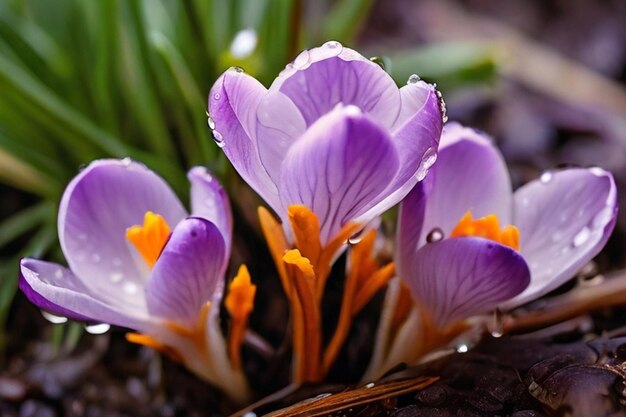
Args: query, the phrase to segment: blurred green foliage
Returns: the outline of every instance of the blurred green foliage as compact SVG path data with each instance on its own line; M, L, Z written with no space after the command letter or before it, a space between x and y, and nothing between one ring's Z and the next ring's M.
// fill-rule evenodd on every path
M0 182L37 197L38 202L0 221L0 330L4 325L17 285L17 268L20 256L43 256L61 261L62 255L56 242L56 208L64 187L80 167L99 157L131 157L141 161L164 177L184 199L187 192L186 169L194 165L205 165L222 177L227 173L225 161L212 141L206 123L206 95L218 75L230 66L240 66L268 85L282 68L302 49L320 44L331 38L352 46L374 3L373 0L321 0L311 3L298 0L5 0L0 2ZM389 71L402 84L410 74L421 71L433 81L441 74L445 87L482 77L491 64L486 54L464 51L463 46L447 45L395 54ZM233 41L244 29L257 40L244 55L234 47ZM316 7L324 13L307 13L306 7ZM0 352L4 342L0 331Z

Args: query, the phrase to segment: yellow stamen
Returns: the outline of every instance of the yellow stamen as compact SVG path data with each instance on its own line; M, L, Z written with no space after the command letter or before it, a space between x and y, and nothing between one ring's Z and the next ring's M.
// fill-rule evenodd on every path
M256 291L256 286L252 284L249 272L245 265L241 265L237 275L230 284L228 294L225 300L225 306L232 319L230 328L228 349L232 364L235 369L241 369L241 345L244 339L249 315L252 311L254 306L254 299Z
M319 222L316 215L306 207L301 205L292 205L288 207L288 214L294 235L296 246L300 251L303 256L310 260L314 267L318 262L322 249L320 239L320 231Z
M508 225L501 229L498 218L494 213L487 216L474 220L470 211L468 210L450 234L450 237L482 237L497 242L519 251L519 243L520 237L519 230L514 226Z
M169 236L171 229L163 217L148 210L144 217L144 222L142 226L136 225L131 227L126 230L126 239L131 242L142 256L151 269L154 266Z

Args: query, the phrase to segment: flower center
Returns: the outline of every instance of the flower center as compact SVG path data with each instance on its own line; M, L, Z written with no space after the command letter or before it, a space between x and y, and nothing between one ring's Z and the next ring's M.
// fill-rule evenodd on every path
M157 260L170 235L171 229L164 218L160 215L149 211L145 214L143 225L134 225L126 230L126 238L138 251L142 256L151 269Z
M471 211L467 211L451 233L449 237L482 237L512 248L519 251L519 244L520 234L518 229L512 225L508 225L501 229L498 218L494 213L478 219L473 219Z

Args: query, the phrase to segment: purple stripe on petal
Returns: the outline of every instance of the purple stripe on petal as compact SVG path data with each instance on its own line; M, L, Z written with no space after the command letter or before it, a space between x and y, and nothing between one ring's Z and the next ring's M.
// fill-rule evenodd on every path
M223 283L224 275L227 264L225 255L226 251L224 240L219 230L213 223L201 218L189 218L182 221L174 230L161 255L155 265L146 287L146 298L149 310L151 314L164 318L181 321L190 325L194 324L201 306L208 301L220 296L223 290Z
M419 245L425 244L427 234L434 228L441 228L445 236L451 232L465 213L470 209L475 219L490 214L497 214L501 225L511 224L512 202L511 183L506 165L502 156L488 138L456 124L448 124L444 130L438 158L429 175L433 177L434 182L427 196L426 212Z
M226 256L229 256L232 238L233 222L230 204L228 196L216 178L211 175L205 167L193 167L188 174L188 178L191 183L191 208L192 216L203 218L215 224L222 234L227 247Z
M364 208L370 207L380 201L381 193L398 170L398 157L388 134L354 106L339 107L316 122L290 150L282 167L280 188L282 201L285 208L293 204L303 204L312 210L319 218L321 230L321 239L324 244L331 238L348 222L363 214Z
M397 117L400 107L399 91L393 79L378 65L365 58L353 50L331 41L320 47L303 51L279 76L270 87L270 91L280 91L290 98L300 111L307 125L311 125L322 116L330 111L339 103L357 106L386 128L391 128Z
M268 174L267 170L261 162L257 144L256 131L258 127L257 110L262 99L267 91L263 85L248 75L235 69L231 69L225 72L215 83L210 92L208 105L210 116L213 121L215 130L222 138L223 151L239 174L270 206L276 210L280 207L277 187Z
M172 228L186 216L186 211L174 193L164 180L143 165L129 160L100 160L92 163L73 179L65 190L59 209L58 226L60 243L71 270L79 277L83 278L85 286L113 303L120 299L125 303L142 309L144 301L132 291L122 292L117 291L119 281L140 288L148 272L147 267L135 249L128 244L125 235L127 228L143 223L145 212L150 211L162 215Z
M527 287L530 277L528 267L520 254L510 248L482 238L454 238L427 244L416 253L411 266L404 278L419 303L427 308L436 324L443 327L452 322L487 312L497 307L500 303L517 295Z
M91 293L77 277L69 270L57 264L26 258L21 261L20 268L20 288L31 302L42 309L58 315L81 321L97 321L140 330L148 327L148 319L145 312L127 305L121 302L116 305L109 304L95 293Z
M414 188L404 199L400 205L397 225L396 254L395 258L396 268L400 276L407 276L413 258L419 247L419 239L423 224L427 196L434 181L431 173L424 181L417 184Z
M527 290L506 305L512 307L534 299L556 288L572 277L603 248L615 225L617 210L616 188L613 177L610 173L599 168L589 169L569 169L557 172L547 172L539 179L528 184L515 192L515 224L520 230L520 250L530 266L532 281Z

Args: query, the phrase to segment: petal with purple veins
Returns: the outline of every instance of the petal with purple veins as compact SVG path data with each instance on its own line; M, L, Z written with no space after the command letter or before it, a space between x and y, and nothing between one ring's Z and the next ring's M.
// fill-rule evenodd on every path
M512 202L511 183L506 165L501 154L488 138L473 131L455 124L448 124L444 130L438 158L429 174L433 183L426 199L425 217L420 239L420 245L425 244L428 233L435 228L440 228L446 236L451 232L464 214L471 210L473 217L477 218L496 213L501 225L511 224Z
M398 156L389 136L384 130L353 106L340 107L317 121L290 150L283 164L281 175L280 192L285 211L289 205L298 204L304 205L313 211L319 219L322 243L326 243L347 223L362 215L364 211L376 204L382 198L381 193L387 186L389 178L393 178L398 168Z
M142 224L146 211L152 211L162 216L172 228L187 215L185 210L174 193L164 180L143 165L129 160L100 160L92 163L75 177L66 188L59 209L58 227L61 246L70 268L76 276L82 279L85 286L95 293L106 294L111 299L117 297L130 305L141 307L143 302L132 292L116 292L119 281L140 288L148 271L144 261L128 243L125 236L126 229L134 225Z
M615 225L617 209L616 187L611 173L598 168L584 169L583 168L544 173L541 178L522 187L515 194L515 218L514 223L520 231L520 251L527 261L531 270L532 280L528 288L506 306L515 306L534 299L556 288L572 277L604 247Z
M224 275L227 264L225 255L226 247L221 233L214 224L204 219L192 217L184 220L175 228L161 255L157 261L146 285L146 301L151 314L167 319L179 321L188 325L193 325L203 304L220 297L222 293Z
M103 299L104 294L92 292L89 288L68 269L57 264L26 258L21 261L19 286L29 300L39 308L57 315L81 321L91 321L107 323L139 330L147 330L149 320L145 310L126 304L119 298ZM136 294L142 299L142 294ZM121 287L116 293L122 291Z
M402 277L408 285L417 301L428 310L431 318L438 326L443 327L456 321L487 312L497 307L500 303L517 295L527 287L530 277L528 267L520 254L510 248L482 238L453 238L427 244L417 252L409 269L404 271Z
M222 234L227 247L226 256L230 255L230 247L232 239L233 223L231 208L228 196L217 179L210 174L206 168L202 167L193 167L188 174L188 178L191 183L191 216L203 218L215 224Z

